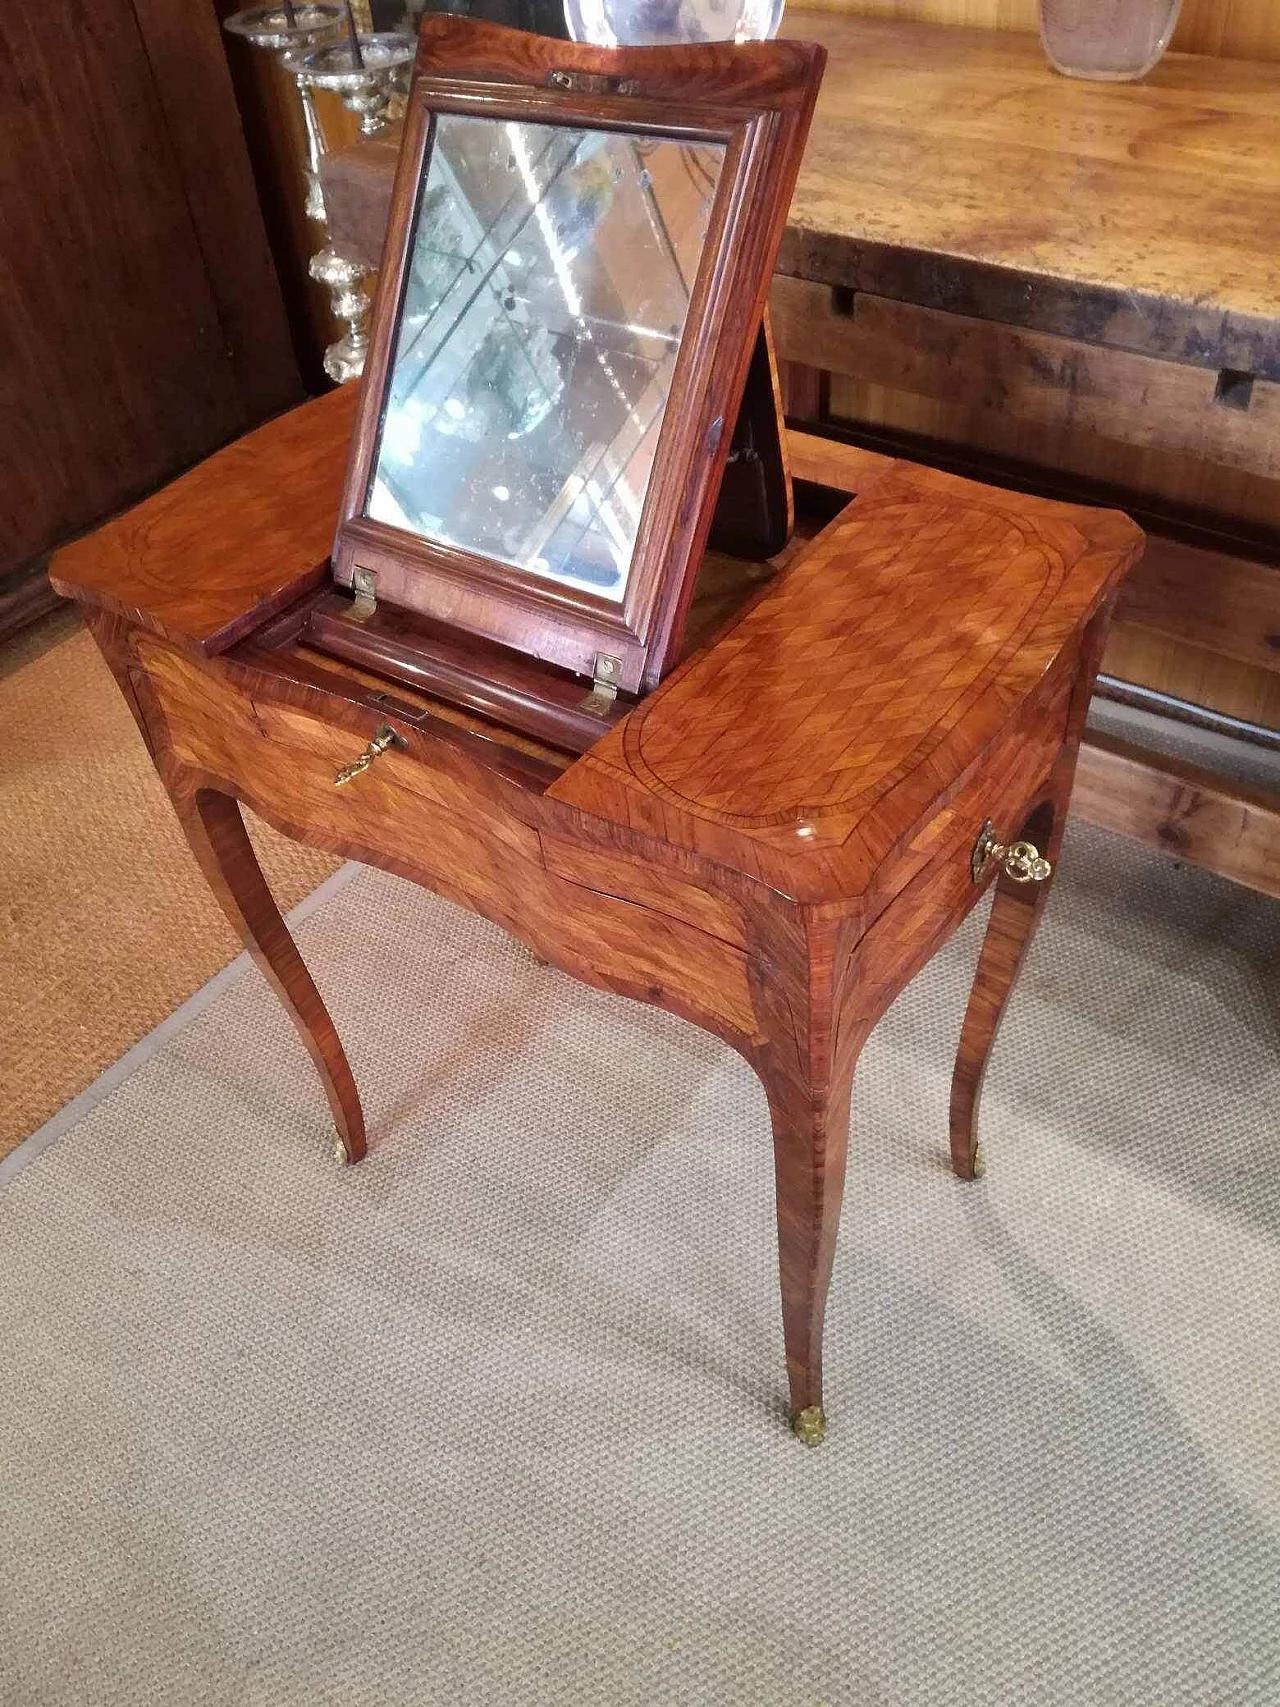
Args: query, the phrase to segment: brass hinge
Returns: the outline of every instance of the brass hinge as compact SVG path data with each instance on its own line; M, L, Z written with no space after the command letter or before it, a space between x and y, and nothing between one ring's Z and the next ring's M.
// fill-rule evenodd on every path
M616 94L628 96L638 94L640 89L638 80L631 77L622 77L599 73L553 69L546 74L545 84L550 87L583 94Z
M371 569L355 567L352 584L355 597L348 615L350 620L362 623L368 620L376 611L377 573Z
M581 709L602 716L608 712L616 700L618 691L617 682L623 665L620 659L603 653L596 653L593 665L593 685L591 693L581 702Z

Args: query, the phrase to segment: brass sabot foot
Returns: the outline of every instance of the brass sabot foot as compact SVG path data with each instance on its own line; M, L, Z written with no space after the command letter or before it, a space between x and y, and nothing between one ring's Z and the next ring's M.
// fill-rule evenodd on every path
M821 1406L815 1405L791 1413L790 1426L793 1433L801 1442L808 1446L816 1446L823 1441L826 1427L825 1414Z
M953 1170L957 1178L964 1181L981 1179L985 1171L985 1164L981 1144L977 1143L974 1148L971 1160L971 1171L967 1173L963 1172L960 1165L953 1162Z
M347 1165L350 1159L345 1144L339 1136L333 1140L332 1149L332 1158L338 1165L343 1166Z

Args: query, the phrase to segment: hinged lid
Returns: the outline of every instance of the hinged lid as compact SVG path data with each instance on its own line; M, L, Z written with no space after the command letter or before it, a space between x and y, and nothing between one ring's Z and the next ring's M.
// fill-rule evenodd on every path
M654 685L677 636L713 510L777 249L825 56L820 48L793 42L608 51L437 15L424 22L333 566L334 579L384 608L399 607L593 679L593 697Z

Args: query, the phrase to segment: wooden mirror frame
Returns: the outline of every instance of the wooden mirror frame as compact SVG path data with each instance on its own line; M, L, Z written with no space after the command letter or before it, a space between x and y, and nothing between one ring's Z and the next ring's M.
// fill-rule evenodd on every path
M373 316L373 329L333 554L333 580L350 588L357 567L375 573L379 599L591 678L598 653L615 660L614 685L631 693L655 686L681 626L711 519L825 60L822 47L792 41L605 50L441 14L424 19ZM372 520L364 515L408 269L410 242L437 111L725 143L726 152L657 444L622 602L560 585L524 570Z

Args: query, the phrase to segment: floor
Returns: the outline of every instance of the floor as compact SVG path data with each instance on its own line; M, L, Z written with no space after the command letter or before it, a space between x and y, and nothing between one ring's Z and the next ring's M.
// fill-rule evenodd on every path
M124 699L76 614L68 609L7 642L0 654L0 872L0 1037L4 1037L0 1157L64 1105L237 954L239 944L210 895L188 850ZM254 824L254 836L266 870L284 906L293 906L339 863Z
M828 1442L809 1452L787 1434L774 1268L770 1163L763 1095L742 1061L673 1017L586 989L539 965L495 929L390 877L366 872L324 894L299 929L366 1094L374 1148L358 1169L329 1163L326 1110L304 1054L256 973L229 976L49 1142L15 1151L0 1202L0 1512L0 1697L8 1707L116 1703L603 1704L802 1703L809 1707L1273 1707L1280 1698L1280 1064L1276 1055L1280 906L1098 832L1071 827L1055 895L996 1053L982 1117L987 1178L962 1186L945 1167L946 1078L982 920L975 917L878 1026L858 1074L850 1180L828 1325Z

